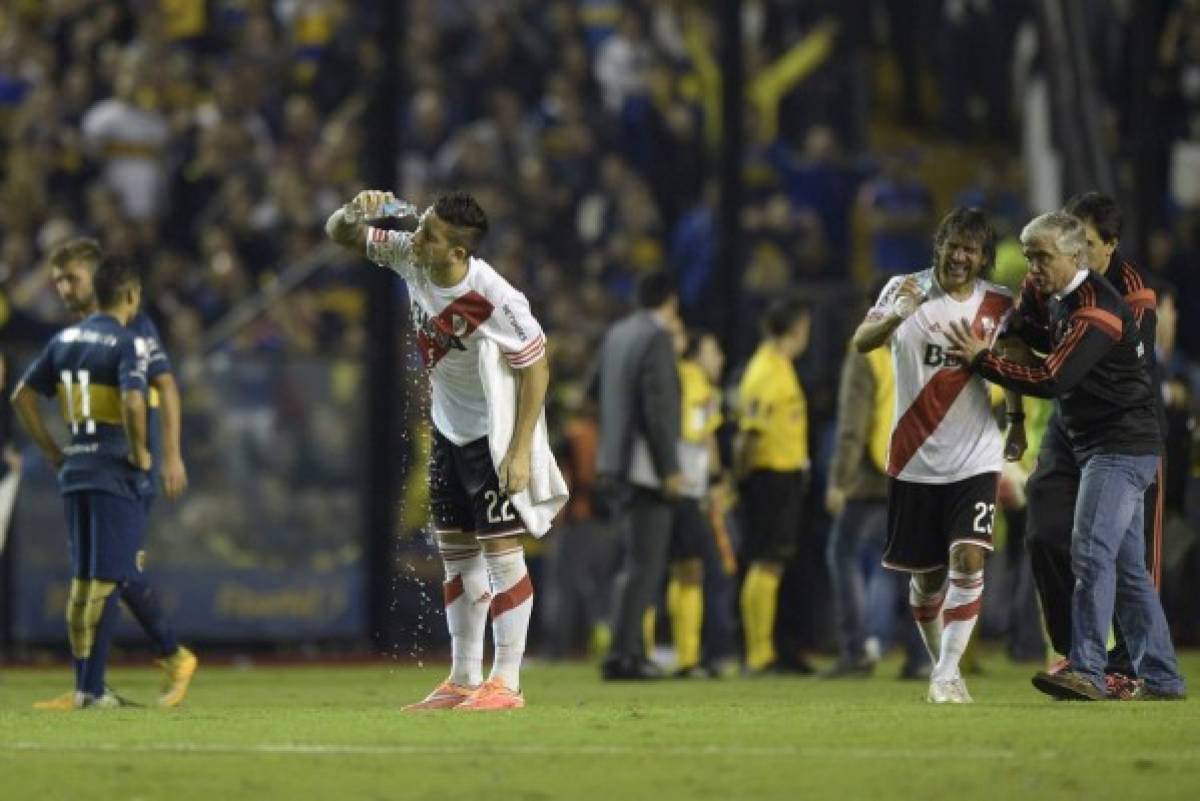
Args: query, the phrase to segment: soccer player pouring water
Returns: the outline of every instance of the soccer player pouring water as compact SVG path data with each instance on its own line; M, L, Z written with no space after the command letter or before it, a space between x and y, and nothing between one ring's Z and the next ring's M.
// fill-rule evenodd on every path
M519 674L533 602L533 590L519 537L528 530L509 499L529 486L533 434L541 413L549 379L543 332L525 297L474 252L489 228L486 215L474 198L464 193L445 194L421 215L415 233L372 227L369 220L416 213L388 192L368 189L330 216L325 229L331 239L401 276L408 285L413 323L432 388L432 444L430 484L432 522L445 570L444 597L452 647L452 672L425 699L404 708L408 711L448 709L483 711L523 708ZM486 339L495 343L517 376L515 424L507 454L494 466L488 443L488 404L480 374L480 348ZM495 657L489 679L482 680L484 632L490 610Z
M1024 452L1025 440L1019 395L1006 394L1010 424L1007 447L993 415L988 385L949 354L949 323L966 318L979 336L991 342L1013 305L1011 292L980 277L995 261L996 234L985 214L977 209L956 208L943 219L934 237L935 265L921 272L892 278L853 336L854 347L863 354L887 344L891 350L896 380L896 409L888 454L888 533L883 566L910 573L910 608L934 664L927 699L933 703L971 703L958 666L980 612L986 554L992 550L992 528L999 474L1004 458L1017 459Z

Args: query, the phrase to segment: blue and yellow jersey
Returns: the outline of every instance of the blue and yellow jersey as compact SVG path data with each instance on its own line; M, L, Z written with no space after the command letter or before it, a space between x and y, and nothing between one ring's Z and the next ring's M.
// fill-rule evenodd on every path
M147 345L110 315L95 314L57 334L25 372L23 383L46 397L57 396L63 416L71 435L71 443L63 450L66 458L58 477L62 492L97 490L132 498L144 497L153 489L150 475L137 470L126 460L130 450L122 422L121 391L147 391L148 353Z
M753 356L739 385L739 430L758 434L748 457L748 467L753 470L770 470L784 472L808 469L809 463L806 396L791 361L770 342L763 342Z
M169 358L162 345L159 331L150 317L144 312L139 312L125 328L142 344L138 346L144 348L147 360L146 380L151 383L159 376L173 372ZM160 419L160 397L156 388L149 386L147 396L147 436L148 446L153 458L154 488L158 485L157 475L161 460L162 444Z

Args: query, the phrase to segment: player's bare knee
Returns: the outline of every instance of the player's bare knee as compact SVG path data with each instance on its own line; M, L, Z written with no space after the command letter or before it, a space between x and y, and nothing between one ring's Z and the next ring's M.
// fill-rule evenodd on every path
M966 543L961 543L951 549L950 558L951 569L964 573L975 573L984 569L987 552L985 548Z
M491 554L503 552L511 550L521 546L519 535L497 537L479 540L485 554Z
M911 583L922 595L929 596L934 595L940 592L946 580L947 572L944 568L935 570L911 574Z
M440 550L445 550L449 549L458 550L470 549L478 547L478 541L473 533L449 532L439 532L436 536L437 543Z

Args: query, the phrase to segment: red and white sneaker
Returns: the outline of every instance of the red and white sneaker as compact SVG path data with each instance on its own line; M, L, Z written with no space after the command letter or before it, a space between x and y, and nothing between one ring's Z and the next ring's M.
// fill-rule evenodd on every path
M449 681L443 681L428 694L422 701L404 706L401 711L407 712L440 710L453 709L458 707L480 688L473 688L453 683Z
M521 692L509 689L500 679L489 679L472 693L467 699L455 707L455 711L493 711L512 710L524 708L525 700Z
M1113 672L1105 674L1106 693L1108 698L1112 700L1132 700L1136 697L1141 682L1137 679L1121 673Z

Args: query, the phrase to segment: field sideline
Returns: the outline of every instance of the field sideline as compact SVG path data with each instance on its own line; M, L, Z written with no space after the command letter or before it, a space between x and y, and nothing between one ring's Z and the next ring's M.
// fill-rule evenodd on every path
M1073 704L1051 702L1029 687L1030 667L985 659L985 674L967 679L977 704L969 707L932 707L921 702L925 684L893 680L896 664L886 663L874 680L829 682L791 678L602 685L592 665L532 665L524 675L530 707L516 713L400 715L397 706L418 697L442 676L440 667L278 667L243 669L203 665L184 709L140 709L79 713L36 713L29 703L63 690L68 670L16 670L0 673L0 798L17 800L152 799L440 799L790 799L835 798L1010 799L1022 795L1032 798L1195 799L1200 797L1200 702ZM133 699L149 701L156 692L157 674L148 668L112 670L111 683ZM1188 653L1182 666L1194 693L1200 678L1200 653Z

